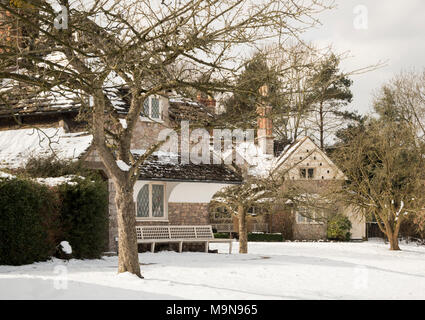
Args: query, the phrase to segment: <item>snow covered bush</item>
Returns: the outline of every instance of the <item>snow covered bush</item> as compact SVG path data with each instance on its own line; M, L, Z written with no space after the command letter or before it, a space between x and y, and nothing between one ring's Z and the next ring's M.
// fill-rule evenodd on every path
M37 178L56 177L60 177L70 175L81 175L85 176L90 175L91 171L84 167L80 161L60 160L55 156L53 155L48 157L30 157L27 162L23 173L31 177Z
M62 202L61 209L61 220L63 232L63 239L69 242L72 248L72 257L80 259L90 259L99 258L106 248L108 219L108 192L106 183L100 180L92 181L88 179L77 179L77 184L64 184L58 187L60 197Z
M331 240L345 241L349 241L351 237L351 235L350 231L352 227L352 225L349 219L345 216L341 214L338 214L333 217L332 217L328 223L327 230L327 238Z
M0 265L21 265L49 259L55 252L59 230L58 203L57 195L51 190L44 186L28 180L18 179L0 179Z

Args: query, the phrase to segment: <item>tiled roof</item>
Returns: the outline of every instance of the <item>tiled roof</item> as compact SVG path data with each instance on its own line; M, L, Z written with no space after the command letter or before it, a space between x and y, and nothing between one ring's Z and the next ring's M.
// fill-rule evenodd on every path
M191 163L187 164L182 164L180 158L174 162L161 160L156 156L151 156L140 168L139 180L175 181L204 182L209 182L233 184L238 184L242 182L242 177L231 168L223 164L195 164Z

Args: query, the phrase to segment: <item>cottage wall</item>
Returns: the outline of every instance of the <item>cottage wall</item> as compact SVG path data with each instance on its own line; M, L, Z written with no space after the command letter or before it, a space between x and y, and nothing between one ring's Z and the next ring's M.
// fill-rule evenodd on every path
M133 134L133 138L131 146L131 149L146 149L153 144L158 142L158 136L160 132L170 126L170 120L168 115L169 103L167 98L160 96L159 98L160 102L161 120L154 120L152 119L139 117L136 123Z
M168 205L168 219L164 220L151 221L147 220L144 221L140 220L135 221L137 226L160 225L206 225L210 223L209 218L208 203L174 203L170 202ZM112 181L109 181L109 246L108 250L112 252L118 252L117 241L118 234L117 215L117 211L115 201L115 189Z
M305 138L293 150L289 149L281 170L289 170L286 174L287 183L282 187L284 189L291 185L298 187L300 193L309 194L315 194L319 195L338 190L341 186L345 179L344 175L320 149L309 139ZM306 240L313 240L326 239L327 225L325 222L317 223L299 223L296 218L295 210L290 207L276 209L271 219L271 232L282 232L287 239ZM330 209L333 212L325 212L324 215L339 213L344 214L349 218L352 223L352 239L362 239L365 235L365 222L353 215L353 208L348 208L341 204L337 204L335 207ZM314 173L313 177L308 177L308 169L314 169ZM304 177L300 169L306 169Z

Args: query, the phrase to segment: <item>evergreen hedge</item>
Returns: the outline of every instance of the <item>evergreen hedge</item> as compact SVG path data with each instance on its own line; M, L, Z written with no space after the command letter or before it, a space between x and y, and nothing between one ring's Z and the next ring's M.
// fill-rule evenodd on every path
M15 179L0 179L0 264L15 265L29 264L34 262L47 260L55 253L57 241L60 231L58 212L58 208L59 204L57 195L45 186L27 180Z
M0 179L0 265L22 265L47 260L54 255L64 257L57 249L60 242L64 240L69 242L72 248L72 253L68 258L86 259L99 258L104 251L107 243L108 219L108 195L107 184L99 178L94 180L88 179L77 179L72 182L51 188L26 179L17 178L11 179Z
M327 238L330 240L345 241L349 241L351 237L351 235L350 231L352 227L352 225L349 219L345 215L339 214L331 218L329 222L328 221L327 232Z
M276 234L258 233L248 233L248 241L257 242L281 242L283 241L283 237L282 234Z
M106 244L108 223L108 191L106 183L100 180L94 181L78 179L77 184L64 184L59 187L59 193L61 201L61 208L60 212L63 235L63 239L69 242L72 248L72 257L79 259L91 259L100 258L105 249Z

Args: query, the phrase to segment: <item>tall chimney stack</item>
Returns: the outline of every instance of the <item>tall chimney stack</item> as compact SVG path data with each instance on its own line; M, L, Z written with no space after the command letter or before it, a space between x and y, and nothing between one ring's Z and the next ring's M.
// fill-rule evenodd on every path
M259 105L257 108L258 119L257 122L257 134L258 144L263 154L273 155L274 151L273 123L271 118L269 117L272 110L272 106ZM259 90L260 95L264 97L268 97L268 86L264 84Z
M215 115L216 112L216 101L213 97L201 92L198 92L197 97L198 102L209 108Z

